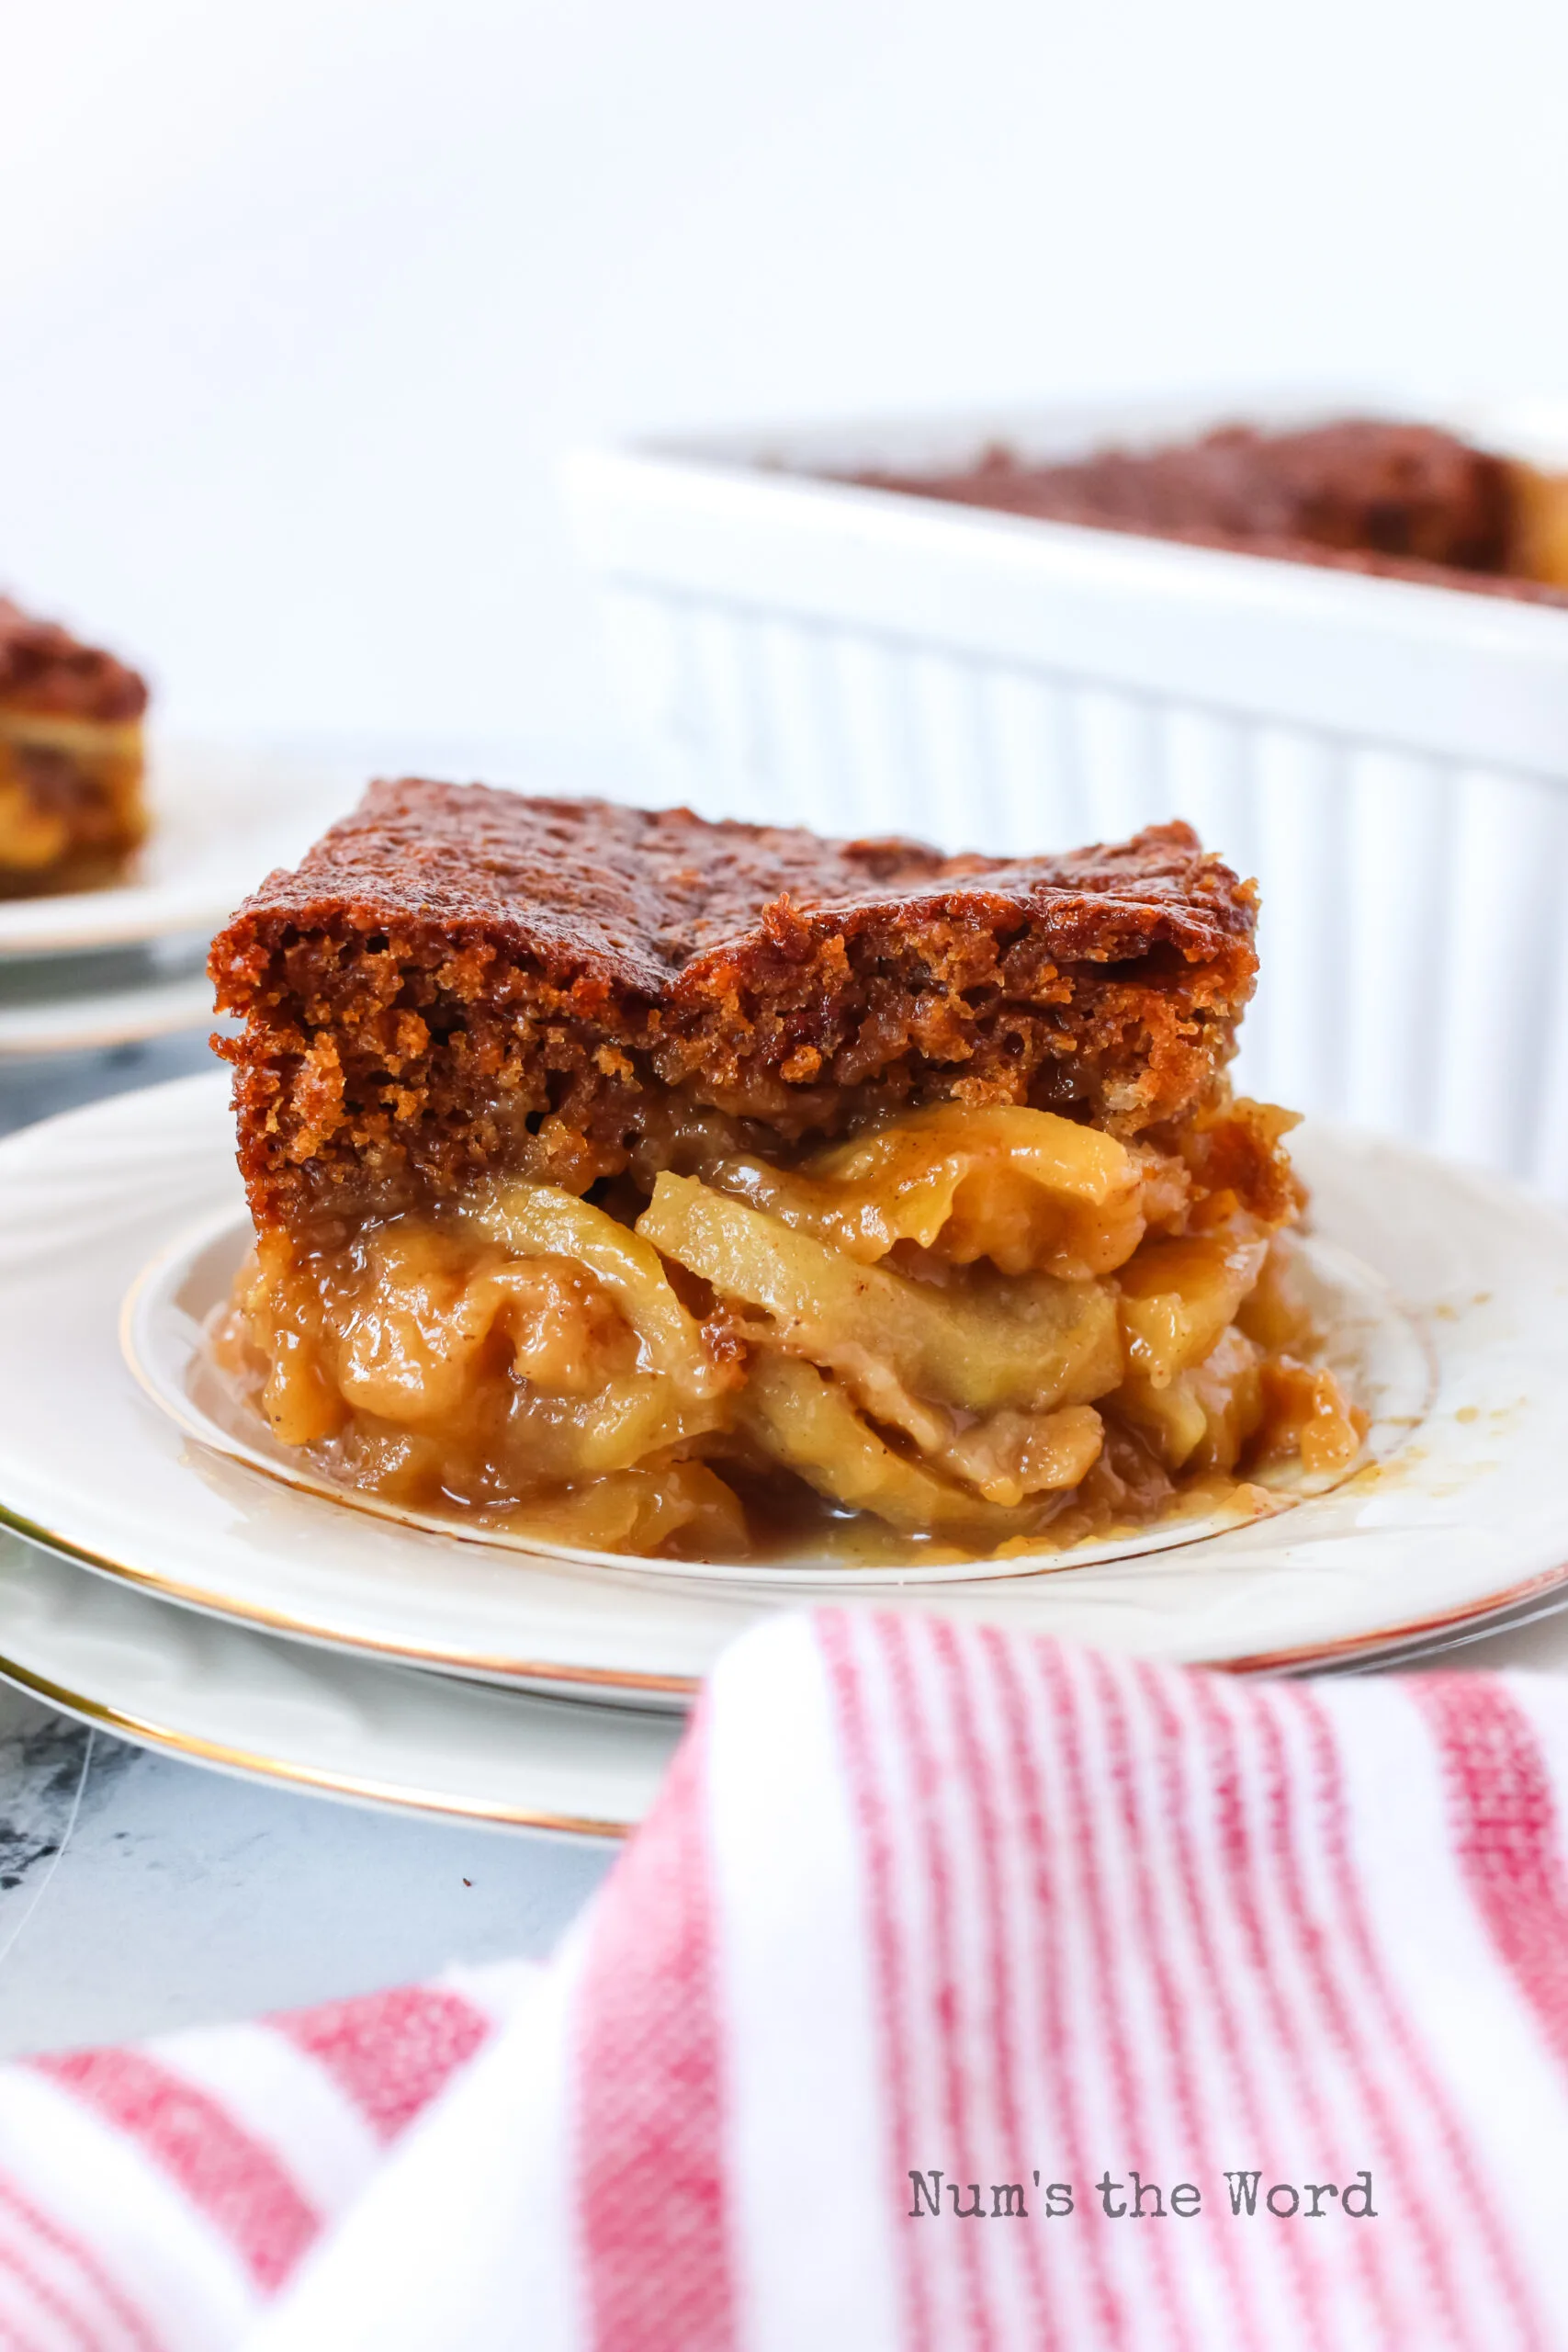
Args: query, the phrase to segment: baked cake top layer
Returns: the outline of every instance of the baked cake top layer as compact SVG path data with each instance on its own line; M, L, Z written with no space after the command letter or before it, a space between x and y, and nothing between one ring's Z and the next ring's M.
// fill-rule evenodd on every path
M860 920L945 913L998 928L1035 925L1052 952L1072 959L1118 960L1165 941L1195 956L1218 955L1229 940L1250 940L1256 916L1251 893L1181 825L1152 829L1132 842L1017 862L942 854L900 838L836 842L800 830L705 821L684 808L651 812L598 800L533 798L489 787L407 779L373 785L357 810L333 827L294 872L273 874L234 918L234 931L283 922L307 932L325 921L375 932L391 925L503 940L557 975L581 969L619 990L657 998L694 989L717 967L760 970L801 931L853 930Z
M102 722L130 721L142 716L150 695L143 678L107 651L85 645L60 625L32 617L8 598L0 595L0 709Z
M1104 450L1072 463L1034 463L999 447L968 468L928 474L867 473L865 483L1043 519L1122 530L1550 603L1568 603L1568 590L1511 572L1516 554L1511 469L1506 460L1428 424L1352 418L1299 431L1266 433L1246 425L1226 426L1193 441L1141 451Z
M521 1164L577 1186L625 1166L661 1097L720 1108L795 1136L832 1133L878 1109L938 1099L1021 1102L1065 1109L1129 1134L1185 1114L1213 1093L1255 978L1256 895L1179 823L1151 829L1127 843L1023 861L947 856L911 842L831 842L799 831L709 823L682 809L655 812L409 779L380 785L291 872L272 875L214 944L210 967L220 1009L244 1019L244 1034L221 1048L235 1065L242 1161L258 1223L286 1220L337 1186L418 1180L440 1189L479 1169Z

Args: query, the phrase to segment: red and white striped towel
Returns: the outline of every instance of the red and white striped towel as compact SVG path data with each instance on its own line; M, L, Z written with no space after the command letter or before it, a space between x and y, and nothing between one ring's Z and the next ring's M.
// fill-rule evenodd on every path
M491 2352L723 2352L1249 2347L1541 2347L1568 2344L1568 1700L1556 1682L1482 1675L1272 1685L1140 1665L919 1618L828 1611L750 1634L722 1661L651 1816L552 1969L520 1997L514 1978L418 1991L294 2019L11 2069L0 2078L0 2345L16 2351ZM399 2126L454 2067L457 2076L387 2154Z

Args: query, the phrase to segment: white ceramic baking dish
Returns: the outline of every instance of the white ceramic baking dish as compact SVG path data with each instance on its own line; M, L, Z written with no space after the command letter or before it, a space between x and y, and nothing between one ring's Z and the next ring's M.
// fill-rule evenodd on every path
M1324 396L1002 414L583 453L569 462L567 490L581 548L602 586L614 671L637 722L662 757L671 791L709 812L803 821L836 834L900 830L945 843L1009 853L1115 837L1178 814L1263 888L1263 983L1247 1022L1240 1078L1254 1092L1399 1134L1568 1195L1568 610L961 508L807 477L840 469L959 463L998 439L1043 457L1186 436L1239 415L1283 424L1351 413L1435 415L1431 404ZM1436 415L1518 455L1562 458L1568 426L1561 413L1522 408Z

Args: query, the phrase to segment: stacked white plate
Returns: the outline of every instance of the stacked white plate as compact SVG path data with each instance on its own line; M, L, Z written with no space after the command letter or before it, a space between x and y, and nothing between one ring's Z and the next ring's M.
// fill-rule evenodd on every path
M1568 1589L1568 1493L1562 1476L1568 1220L1501 1180L1436 1162L1406 1146L1325 1125L1301 1131L1298 1157L1314 1194L1310 1265L1333 1355L1373 1418L1363 1458L1337 1487L1284 1482L1274 1516L1169 1526L1091 1550L923 1571L652 1562L568 1552L344 1502L255 1430L235 1432L200 1379L200 1318L225 1287L247 1232L222 1076L213 1073L107 1100L15 1134L0 1145L0 1674L69 1711L221 1769L285 1780L353 1799L564 1831L615 1833L645 1810L701 1679L724 1643L781 1609L824 1604L940 1610L962 1623L1067 1637L1150 1657L1282 1671L1406 1655L1531 1615Z

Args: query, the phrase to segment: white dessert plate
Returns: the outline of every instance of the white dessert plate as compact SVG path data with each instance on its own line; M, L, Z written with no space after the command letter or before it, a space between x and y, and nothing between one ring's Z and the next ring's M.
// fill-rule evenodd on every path
M114 1099L19 1133L0 1145L0 1518L61 1553L168 1598L274 1631L473 1675L624 1700L681 1703L727 1639L768 1611L804 1597L795 1584L726 1584L629 1562L603 1565L514 1551L384 1519L299 1487L194 1439L138 1384L118 1346L120 1306L143 1268L206 1219L223 1225L239 1200L224 1081L205 1077ZM1307 1127L1297 1139L1321 1241L1379 1271L1422 1333L1430 1354L1430 1402L1387 1457L1279 1516L1170 1549L1066 1568L1049 1553L1009 1574L860 1591L844 1577L830 1590L884 1606L921 1607L1170 1659L1276 1666L1364 1654L1481 1619L1568 1582L1568 1490L1562 1438L1568 1404L1568 1221L1509 1186L1345 1129Z
M203 1335L208 1317L226 1302L254 1231L243 1205L197 1222L152 1260L128 1293L121 1321L122 1351L139 1381L179 1426L201 1444L335 1504L461 1542L625 1573L626 1556L541 1544L538 1538L450 1515L434 1515L343 1487L317 1473L298 1450L277 1443L211 1363ZM1335 1335L1325 1357L1373 1417L1359 1462L1383 1460L1406 1441L1425 1411L1431 1387L1430 1359L1419 1335L1385 1285L1344 1251L1314 1238L1306 1242L1300 1269L1303 1296L1316 1326ZM780 1563L638 1560L637 1573L686 1582L750 1587L761 1593L840 1597L846 1591L975 1582L1092 1565L1192 1544L1258 1516L1255 1500L1235 1509L1173 1515L1164 1522L1066 1548L963 1563L926 1561L916 1550L898 1566L849 1564L825 1556ZM1340 1484L1351 1470L1314 1476L1292 1462L1264 1472L1258 1483L1281 1510Z
M90 951L216 930L273 866L294 864L328 822L357 799L365 775L339 762L225 746L152 742L148 784L153 826L126 880L109 888L0 901L0 959Z
M491 1824L605 1836L624 1834L645 1814L681 1734L677 1716L491 1689L266 1636L157 1601L0 1533L0 1677L65 1712L135 1742L243 1777L282 1782L358 1802Z

